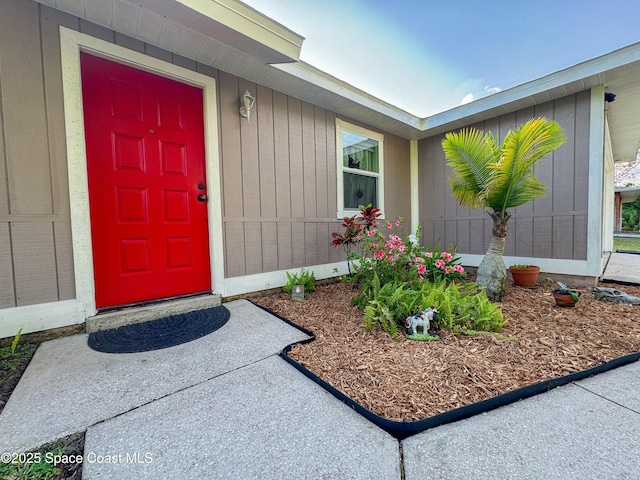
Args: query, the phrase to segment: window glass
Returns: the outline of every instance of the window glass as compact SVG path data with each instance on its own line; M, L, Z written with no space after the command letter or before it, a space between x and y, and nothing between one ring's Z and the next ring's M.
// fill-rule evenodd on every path
M379 160L378 151L378 141L347 131L342 131L343 158L343 166L349 168L359 169L371 172L379 172L378 164Z
M374 177L360 175L344 172L344 209L358 209L360 205L365 205L372 204L374 207L378 207L377 185L378 179Z
M338 168L337 174L338 208L337 217L349 216L358 213L360 206L366 206L370 204L383 211L383 142L384 138L382 134L336 119L337 164Z

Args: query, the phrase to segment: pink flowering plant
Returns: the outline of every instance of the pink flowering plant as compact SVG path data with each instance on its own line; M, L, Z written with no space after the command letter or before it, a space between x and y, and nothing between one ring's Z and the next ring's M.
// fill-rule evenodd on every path
M373 229L368 232L362 240L360 249L349 253L347 257L351 264L352 275L349 280L362 286L372 284L374 273L378 276L382 284L393 282L421 283L426 281L436 283L443 280L447 282L464 279L465 275L464 269L459 263L459 258L449 251L440 251L439 249L425 250L418 244L420 233L404 240L394 233Z
M362 215L344 219L345 234L333 233L335 247L345 246L351 274L343 279L358 286L359 292L352 301L354 308L362 309L365 328L369 332L376 324L395 338L404 326L405 318L433 305L438 310L438 320L431 324L436 329L445 328L455 333L472 334L489 332L496 335L506 322L498 306L488 300L483 289L471 282L456 282L465 278L466 274L454 250L424 249L419 244L420 230L404 239L396 233L403 220L387 221L380 220L378 211L374 211L370 207L361 207Z
M422 252L423 256L416 257L414 260L419 272L423 272L424 277L433 283L436 283L442 280L450 281L455 280L461 280L465 278L466 273L463 267L457 262L461 259L449 250L442 251L436 248Z
M458 263L460 259L448 250L442 251L438 249L425 250L419 245L420 229L415 234L403 239L395 233L401 226L402 218L392 221L378 222L377 217L363 215L360 219L353 217L344 221L345 234L333 233L334 240L333 244L337 247L344 244L345 235L349 237L349 248L346 253L351 274L345 279L360 286L360 293L353 302L362 309L370 298L370 292L374 282L374 276L377 276L381 284L403 282L410 284L419 284L427 281L433 283L441 281L451 281L465 278L464 268ZM359 222L363 222L360 228L352 227Z

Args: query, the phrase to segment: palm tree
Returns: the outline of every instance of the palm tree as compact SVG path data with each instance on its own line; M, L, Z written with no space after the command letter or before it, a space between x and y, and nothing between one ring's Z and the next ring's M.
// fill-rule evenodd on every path
M506 268L503 257L508 221L511 215L508 210L545 195L547 187L538 181L533 171L534 164L565 142L566 138L560 126L556 122L540 117L531 120L513 130L508 132L501 145L497 145L491 132L485 133L472 128L446 134L442 146L452 172L450 179L452 193L461 205L485 209L493 220L492 241L477 271L477 283L486 288L487 296L494 301L500 301L503 297L506 278Z

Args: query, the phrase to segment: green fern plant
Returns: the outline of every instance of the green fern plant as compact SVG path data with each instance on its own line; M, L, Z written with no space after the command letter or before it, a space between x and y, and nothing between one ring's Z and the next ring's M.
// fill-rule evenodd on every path
M315 274L304 269L304 268L297 274L295 273L285 272L287 277L287 283L283 287L283 292L290 294L292 293L293 289L296 285L300 285L304 286L304 295L306 299L309 294L315 291Z
M490 301L476 283L460 284L443 281L433 284L425 282L418 286L401 282L392 282L382 285L375 275L369 292L374 297L368 300L363 310L365 330L370 331L376 325L397 339L399 327L404 327L405 318L433 305L438 310L438 318L432 324L437 329L447 329L457 334L471 335L476 334L497 333L507 323L498 305Z
M396 320L389 307L383 302L376 300L371 300L364 311L364 319L365 329L370 332L375 323L387 332L394 338L398 338L398 332L397 334L398 326Z

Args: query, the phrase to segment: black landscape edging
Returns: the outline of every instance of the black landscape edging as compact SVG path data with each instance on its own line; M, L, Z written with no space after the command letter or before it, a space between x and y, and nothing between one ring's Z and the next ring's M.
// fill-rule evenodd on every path
M365 408L293 359L287 355L292 347L299 344L305 344L315 340L315 335L308 330L279 315L265 307L255 305L312 337L308 339L288 345L281 353L281 357L292 366L373 423L397 439L402 440L425 430L468 418L548 391L554 388L593 376L640 360L640 352L635 353L616 358L586 370L529 385L503 394L418 421L393 421L377 415Z
M285 348L280 356L306 376L314 381L376 425L399 440L402 440L425 430L468 418L545 392L557 387L595 375L640 360L640 353L632 354L609 361L587 370L537 383L478 402L421 420L415 421L393 421L377 415L362 406L320 378L286 354L294 344Z

